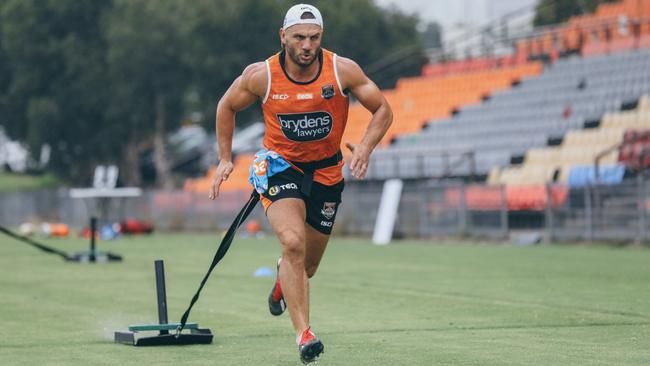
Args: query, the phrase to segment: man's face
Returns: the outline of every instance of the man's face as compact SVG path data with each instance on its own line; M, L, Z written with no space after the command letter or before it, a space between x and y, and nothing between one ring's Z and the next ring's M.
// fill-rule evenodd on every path
M281 40L289 57L299 66L307 68L316 60L321 48L321 42L323 31L320 26L313 24L299 24L290 27L286 30L280 30L280 34Z

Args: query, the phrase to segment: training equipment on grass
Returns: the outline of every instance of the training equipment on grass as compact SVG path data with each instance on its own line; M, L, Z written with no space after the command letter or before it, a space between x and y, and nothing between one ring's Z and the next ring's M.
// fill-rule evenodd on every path
M162 260L156 260L155 264L157 299L159 324L155 324L133 325L129 326L128 331L115 332L114 337L115 342L125 344L137 346L191 345L194 344L210 344L214 336L209 329L200 329L196 323L189 323L184 325L184 328L190 331L190 333L183 333L178 330L181 324L175 323L168 323L164 269L164 265ZM145 333L143 332L158 332L157 334ZM176 331L170 334L169 330Z
M46 245L38 242L26 236L18 234L0 225L0 232L6 235L19 241L37 248L42 251L50 254L54 254L60 256L65 260L69 260L69 254L63 251Z
M86 251L69 254L64 251L60 250L38 242L26 236L15 233L4 227L0 226L0 232L19 241L37 248L44 252L61 256L64 260L72 262L86 262L93 263L97 262L118 261L122 260L122 256L107 252L100 252L96 250L95 240L96 222L96 218L91 218L91 228L90 251Z
M89 263L103 262L120 261L122 260L122 256L109 252L100 251L96 250L97 223L97 219L95 217L91 217L90 222L90 247L88 251L79 251L67 256L67 260L71 261Z
M96 228L96 220L93 216L91 220L90 250L69 254L66 252L38 242L26 236L18 234L4 227L0 226L0 232L19 241L37 248L44 252L57 255L70 262L94 263L99 262L122 261L122 256L108 252L101 252L96 250L95 238Z
M86 262L101 262L120 261L122 258L118 255L108 252L100 252L95 250L95 237L97 230L97 219L94 217L99 217L101 222L107 222L112 202L142 196L142 189L135 187L129 187L115 188L117 182L118 170L116 166L100 166L96 167L92 188L73 188L68 191L71 198L82 200L91 219L91 231L90 235L91 245L89 251L77 252L71 256L71 261Z

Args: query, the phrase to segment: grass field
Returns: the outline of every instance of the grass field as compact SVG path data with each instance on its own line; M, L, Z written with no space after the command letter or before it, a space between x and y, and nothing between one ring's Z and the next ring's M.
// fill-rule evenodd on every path
M33 190L56 187L60 183L56 177L50 174L42 175L31 175L11 173L0 172L0 193L12 192L17 191Z
M364 240L335 239L331 242L318 274L312 281L312 325L327 347L319 365L650 365L650 249L600 247L583 245L522 247L506 245L441 244L418 242L404 242L384 247L373 246ZM273 266L279 247L275 240L238 239L211 278L190 319L214 330L216 342L207 346L136 348L112 343L112 333L131 324L156 322L153 259L162 258L166 261L168 303L171 322L180 318L210 261L217 242L213 235L155 235L100 244L101 248L125 255L123 263L90 265L68 263L5 237L0 237L0 365L299 365L298 356L288 315L277 318L268 315L266 299L273 280L251 275L259 266ZM50 240L51 245L71 251L86 248L84 240Z

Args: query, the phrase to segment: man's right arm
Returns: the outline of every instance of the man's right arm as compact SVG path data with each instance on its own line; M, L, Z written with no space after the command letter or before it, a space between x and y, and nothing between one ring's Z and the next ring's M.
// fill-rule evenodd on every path
M233 83L219 101L216 112L216 131L219 154L219 163L215 175L209 197L210 199L214 199L218 196L221 183L227 179L233 169L232 156L232 141L234 130L236 113L247 108L257 100L263 98L266 90L267 77L265 63L261 62L249 65L241 75Z

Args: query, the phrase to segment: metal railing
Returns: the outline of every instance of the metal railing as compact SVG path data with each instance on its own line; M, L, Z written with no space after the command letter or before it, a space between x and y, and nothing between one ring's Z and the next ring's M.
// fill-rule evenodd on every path
M490 186L447 180L413 179L404 181L395 230L395 237L431 238L440 237L472 237L504 240L522 231L533 232L549 241L625 241L648 242L650 198L650 183L644 174L640 174L617 185L591 185L575 188L559 187L566 195L560 203L554 195L558 186L548 185L543 205L528 211L515 211L510 190L502 186ZM114 222L133 217L150 220L162 231L214 231L226 228L250 192L223 192L218 201L211 201L203 194L180 192L146 191L141 197L114 202L106 222ZM62 221L77 229L87 225L90 214L81 201L71 199L65 190L45 190L36 192L0 194L0 224L7 226L17 226L26 221ZM373 232L383 187L383 181L358 181L348 180L343 195L343 199L334 229L337 235L370 236ZM262 210L259 206L252 215L270 231Z
M565 185L546 185L546 198L542 197L544 208L533 210L514 210L509 196L509 190L502 186L489 186L447 181L419 180L405 181L395 229L397 236L428 238L435 237L475 237L497 239L506 239L521 232L534 232L547 241L613 241L648 242L648 210L650 206L650 183L642 173L617 185L590 185L568 189ZM355 235L371 235L381 194L381 182L364 183L360 182L349 182L344 193L344 200L337 225L337 232ZM566 199L560 203L552 194L558 188L567 189ZM491 196L491 200L477 199L481 197ZM525 224L527 219L533 224Z
M462 150L452 151L436 149L414 149L410 151L393 151L387 150L380 154L375 154L371 157L372 161L368 168L367 177L371 179L384 179L396 177L412 179L419 178L429 178L440 179L458 176L466 176L473 182L477 176L476 157L476 152L473 150ZM344 176L349 177L347 170Z

